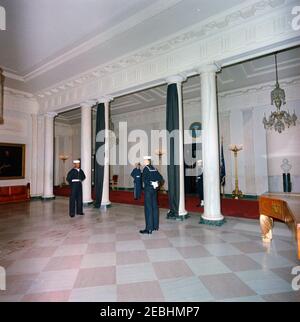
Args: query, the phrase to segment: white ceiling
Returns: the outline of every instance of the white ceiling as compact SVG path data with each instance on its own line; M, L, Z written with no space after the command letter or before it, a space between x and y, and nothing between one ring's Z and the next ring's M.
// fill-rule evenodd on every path
M224 68L217 76L218 93L221 93L271 82L275 84L275 68L274 55L270 55ZM166 99L167 85L161 86L116 98L111 104L111 111L112 115L116 115L136 111L166 104ZM300 77L300 46L277 54L279 80ZM183 96L184 100L193 99L200 99L200 76L189 77L183 84ZM59 115L58 120L69 123L76 123L80 122L80 109L76 109Z
M112 0L105 1L85 0L24 0L5 0L0 3L5 7L7 15L7 31L0 34L1 43L5 44L4 49L1 48L1 63L5 66L6 70L13 72L19 75L24 75L37 68L52 58L75 46L93 36L97 33L101 33L114 26L128 17L138 12L158 0Z
M31 93L35 93L71 77L164 38L185 28L242 3L245 0L228 0L224 1L214 0L0 0L0 5L6 9L7 30L0 32L0 64L6 72L6 86Z

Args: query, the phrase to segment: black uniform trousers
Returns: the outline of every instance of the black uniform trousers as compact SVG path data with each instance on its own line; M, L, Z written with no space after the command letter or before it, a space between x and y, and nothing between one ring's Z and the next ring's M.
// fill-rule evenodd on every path
M199 199L200 204L203 199L204 201L204 195L203 180L203 175L197 177L197 191L199 198Z
M142 188L142 182L141 178L136 178L134 181L134 199L139 199L141 198Z
M70 216L74 216L76 212L76 214L82 214L83 212L83 208L82 189L82 183L80 182L72 182L71 187L71 193L69 201L69 212Z
M146 230L152 231L159 228L159 213L157 195L157 191L151 188L148 188L144 190L144 208L145 212Z

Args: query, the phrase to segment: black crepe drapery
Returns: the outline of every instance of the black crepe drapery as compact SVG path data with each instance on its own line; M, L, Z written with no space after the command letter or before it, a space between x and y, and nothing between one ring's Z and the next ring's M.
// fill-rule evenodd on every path
M179 171L178 148L178 135L173 136L171 134L175 129L178 134L179 126L178 96L177 84L169 84L167 90L167 95L166 118L167 122L166 126L168 131L170 135L168 141L168 160L169 162L167 167L168 181L168 185L169 211L167 217L170 218L178 216L179 204L180 187L179 176Z
M100 148L105 144L104 135L102 136L103 140L100 140L104 142L97 142L97 134L100 132L105 130L105 112L104 103L99 103L97 107L96 125L96 129L95 158L96 158L95 163L95 201L94 205L96 208L100 208L102 199L103 186L104 170L104 153L99 153L99 149L104 150L103 149ZM99 141L99 137L98 135L98 139Z

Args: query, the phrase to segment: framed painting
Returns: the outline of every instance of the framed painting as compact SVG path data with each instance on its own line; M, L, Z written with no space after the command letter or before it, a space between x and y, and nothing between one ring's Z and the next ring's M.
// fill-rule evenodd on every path
M4 78L3 71L0 67L0 124L3 124L4 120L3 118L4 118L3 112L4 106Z
M25 178L25 144L0 143L0 180L21 179Z

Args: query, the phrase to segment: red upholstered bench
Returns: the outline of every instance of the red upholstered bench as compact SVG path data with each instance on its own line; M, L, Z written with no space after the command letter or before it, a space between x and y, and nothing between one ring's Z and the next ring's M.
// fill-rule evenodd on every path
M28 183L27 185L17 186L8 186L0 187L0 203L8 203L13 202L26 201L30 200L30 184Z

